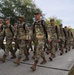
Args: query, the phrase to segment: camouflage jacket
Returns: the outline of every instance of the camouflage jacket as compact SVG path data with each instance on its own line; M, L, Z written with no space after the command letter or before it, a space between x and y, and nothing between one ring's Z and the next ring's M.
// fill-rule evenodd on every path
M26 35L25 24L26 23L21 23L23 24L19 24L15 32L14 37L18 37L16 38L20 40L25 40L26 36L25 38Z
M41 24L42 20L40 21L36 21L33 25L33 35L34 39L38 39L36 40L40 39L44 40L46 37L46 33L47 35L46 31L47 29L45 21L43 21L43 25Z
M57 39L56 27L54 25L52 26L53 25L48 25L48 30L47 28L48 35L48 39L51 40Z
M14 27L11 25L5 25L4 29L5 33L6 40L7 39L13 39L14 35Z

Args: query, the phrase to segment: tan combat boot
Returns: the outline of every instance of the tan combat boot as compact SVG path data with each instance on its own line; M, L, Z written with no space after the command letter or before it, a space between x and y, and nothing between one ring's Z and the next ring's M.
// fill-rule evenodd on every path
M45 64L47 62L45 58L46 57L41 58L44 60L39 64Z
M36 68L38 61L35 61L31 68L34 72L36 69Z
M1 57L0 60L0 61L5 62L7 56L4 54L2 59Z
M18 57L18 59L12 62L18 65L20 64L21 57Z

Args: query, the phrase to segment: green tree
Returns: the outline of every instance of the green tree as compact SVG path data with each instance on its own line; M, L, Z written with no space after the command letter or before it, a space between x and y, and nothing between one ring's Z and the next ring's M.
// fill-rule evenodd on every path
M34 4L33 0L1 0L0 3L0 13L4 15L1 17L5 17L3 18L10 16L11 18L11 20L12 24L17 21L17 17L21 14L22 15L24 15L25 19L25 21L30 23L31 25L33 22L34 12L37 10L42 11L40 9L36 7L35 2Z

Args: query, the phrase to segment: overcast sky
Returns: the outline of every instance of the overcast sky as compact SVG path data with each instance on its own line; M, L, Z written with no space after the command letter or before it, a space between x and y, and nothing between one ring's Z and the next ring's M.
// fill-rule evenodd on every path
M74 28L74 0L34 0L37 6L38 7L42 10L45 15L46 19L47 18L54 16L60 19L62 19L64 27L65 25L68 26L72 26L70 27Z

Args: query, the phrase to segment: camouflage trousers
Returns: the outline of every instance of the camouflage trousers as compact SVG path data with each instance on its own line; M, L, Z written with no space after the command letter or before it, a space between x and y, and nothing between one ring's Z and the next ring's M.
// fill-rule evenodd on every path
M5 55L9 56L7 55L9 55L9 51L12 53L10 54L14 54L14 52L12 46L12 39L7 39L6 42L5 51Z
M55 54L56 50L56 46L57 46L56 40L52 40L51 43L48 39L48 48L50 51L50 53Z
M28 54L26 42L25 40L19 40L19 57L22 57L23 54L27 55Z
M64 43L65 43L64 39L60 39L59 46L61 51L65 50L64 49Z
M67 49L68 49L68 39L65 39L65 41L64 48Z
M43 52L44 42L44 41L40 39L41 40L37 40L36 43L36 49L35 53L36 51L35 57L35 61L38 61L40 57L43 58L45 57Z
M71 49L72 44L71 43L71 39L69 37L68 42L68 49Z

